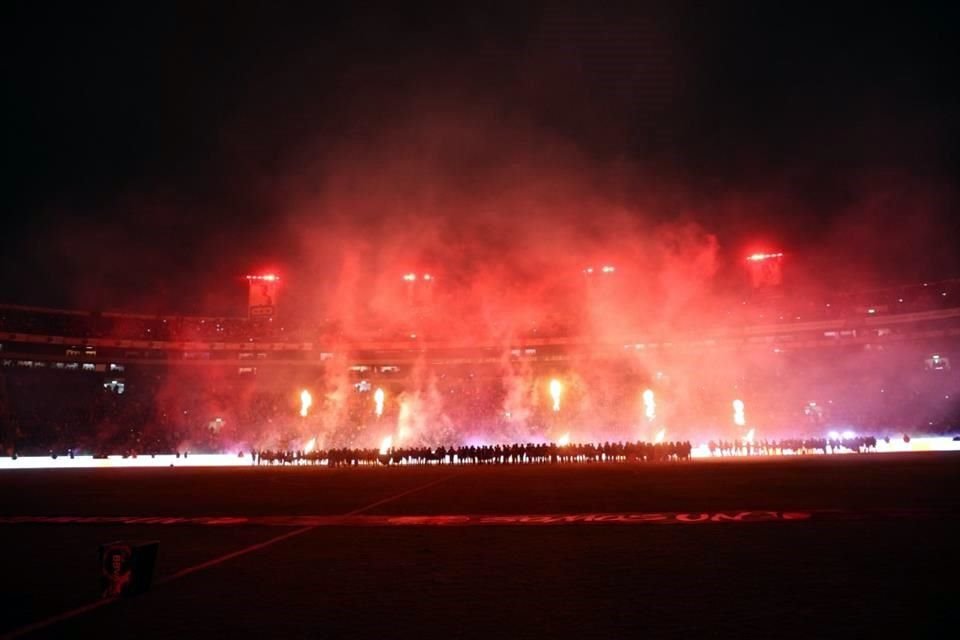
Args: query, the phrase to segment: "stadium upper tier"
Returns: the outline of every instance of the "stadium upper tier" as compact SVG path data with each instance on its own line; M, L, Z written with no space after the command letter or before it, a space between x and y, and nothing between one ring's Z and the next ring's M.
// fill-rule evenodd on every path
M70 344L164 350L365 351L419 351L428 348L503 348L505 339L468 335L418 335L416 327L373 330L353 327L347 329L335 323L316 323L285 319L269 321L248 318L156 315L115 312L94 312L9 305L0 305L0 340L13 344ZM899 334L905 329L954 327L960 317L960 279L833 295L819 300L783 297L744 300L733 314L710 314L685 329L653 332L639 328L635 331L599 335L587 328L531 326L526 332L514 333L506 342L515 347L583 346L603 344L642 349L647 344L693 343L728 338L760 338L767 336L873 338Z

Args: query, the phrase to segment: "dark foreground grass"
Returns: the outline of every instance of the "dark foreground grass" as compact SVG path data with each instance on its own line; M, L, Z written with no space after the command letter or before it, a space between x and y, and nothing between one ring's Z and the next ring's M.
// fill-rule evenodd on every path
M43 630L36 637L599 637L656 636L859 637L903 632L915 637L947 632L952 624L958 564L960 456L922 454L659 466L515 467L327 470L323 469L131 470L8 473L0 476L0 515L294 515L343 514L445 477L438 484L363 512L368 514L551 513L765 509L936 509L937 517L679 526L649 526L321 528L156 587L147 594L116 603ZM284 533L288 529L267 527L0 525L7 560L0 576L0 633L96 599L98 544L120 538L158 539L161 543L158 578Z

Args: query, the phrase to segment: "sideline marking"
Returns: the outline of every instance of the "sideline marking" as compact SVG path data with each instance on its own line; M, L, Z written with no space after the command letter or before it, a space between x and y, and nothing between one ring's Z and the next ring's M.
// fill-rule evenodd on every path
M111 597L89 603L80 607L60 613L49 618L17 628L0 636L4 640L15 638L34 632L58 623L65 620L70 619L88 612L110 604L119 599L115 597Z
M369 510L373 508L411 494L431 487L452 478L456 474L450 474L425 484L375 502L348 512L344 516L353 516Z
M341 515L298 515L214 517L128 517L66 516L62 517L24 516L0 517L0 525L32 524L39 525L73 524L80 525L176 525L221 527L234 526L299 527L311 528L334 527L460 526L556 526L602 524L608 525L741 523L762 522L830 521L876 519L909 519L940 516L953 517L960 515L954 510L912 509L837 510L746 510L667 512L619 512L540 514L460 514L358 515L365 511L413 492L412 490ZM418 491L428 487L424 486L414 489Z
M183 569L173 574L154 581L154 585L160 586L207 568L221 564L234 558L249 554L287 539L295 537L316 529L319 525L312 524L258 543ZM122 598L105 598L14 629L0 636L0 640L11 640L73 618L115 602ZM454 476L451 474L348 512L341 517L351 517L375 507L431 487ZM175 518L153 518L152 524L173 524L188 519ZM10 520L23 524L26 517L0 518L0 524ZM146 524L143 518L134 518L136 524ZM61 517L52 520L63 520Z
M316 526L306 526L261 542L181 570L157 580L153 584L160 585L165 584L204 569L220 564L236 557L242 556L272 545L283 540L301 535L316 528Z

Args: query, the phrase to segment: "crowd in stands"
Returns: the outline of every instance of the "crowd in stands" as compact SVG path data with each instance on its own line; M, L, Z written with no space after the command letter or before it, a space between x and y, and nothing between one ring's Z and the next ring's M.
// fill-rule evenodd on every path
M288 320L283 323L268 320L256 321L240 317L147 316L138 314L97 313L51 310L7 305L0 307L0 331L79 338L108 338L153 341L182 341L232 342L266 340L302 341L315 339L319 336L336 337L339 332L334 322L307 322Z
M160 368L145 365L129 367L120 374L36 368L0 369L0 455L67 455L70 451L87 454L215 453L254 447L279 451L274 459L292 461L313 435L323 434L322 446L347 447L329 451L331 464L338 464L337 451L355 462L380 460L376 451L353 455L373 437L378 440L398 429L409 430L410 441L433 448L394 451L407 463L437 455L439 445L455 447L457 460L518 460L513 443L542 441L565 431L600 434L598 438L629 438L637 427L630 422L639 381L615 372L602 376L595 386L603 388L603 399L586 413L577 413L578 391L571 387L561 423L548 404L517 407L526 414L519 424L505 407L509 391L501 379L473 375L475 367L439 370L433 383L414 392L389 387L383 416L375 415L372 384L360 381L331 396L318 387L309 418L299 417L299 386L239 376L235 371L188 367ZM868 397L862 384L855 384L843 401L828 405L833 414L805 413L800 402L786 402L782 384L766 384L764 397L759 385L753 385L751 405L761 433L827 433L831 419L843 421L864 432L951 434L959 428L950 377L920 374L912 387L898 369L890 369L901 384L888 386L872 382L876 397ZM809 437L802 440L732 440L709 443L711 455L776 455L786 450L831 452L841 448L872 449L875 439ZM650 460L662 453L681 459L687 455L661 447L646 451L629 444L597 449L591 445L565 448L562 455L587 460L626 457ZM685 396L685 406L673 407L673 434L693 433L710 410L729 404L710 397ZM510 447L470 449L461 446L473 433L488 441L510 442ZM542 445L522 445L524 460L535 460L546 455ZM725 429L721 423L704 428L717 434ZM652 437L657 428L645 428ZM847 369L844 379L855 375Z
M947 280L937 282L919 283L907 286L881 288L858 291L839 291L826 293L821 296L790 296L786 299L778 299L774 303L744 304L745 321L752 324L786 323L886 315L901 313L911 313L956 307L960 305L960 280Z
M42 370L17 371L14 375L1 375L3 398L0 435L0 455L50 455L91 454L130 455L171 454L179 452L218 453L269 443L253 454L257 464L326 464L330 465L460 463L483 464L622 461L652 462L690 459L691 442L616 442L561 445L539 442L476 446L459 444L457 425L484 425L488 433L504 433L503 391L495 385L468 378L448 380L439 392L457 397L444 411L445 429L434 425L429 437L445 446L398 447L383 453L375 449L346 446L306 452L295 447L305 446L305 433L316 433L317 423L305 429L287 393L236 381L178 379L173 381L147 369L127 378L125 384L134 386L125 392L106 387L101 376ZM716 457L873 450L878 442L874 437L853 436L841 438L769 439L710 441L709 454ZM336 427L326 432L326 442L349 442L355 438L392 432L398 414L387 415L382 424L371 414L369 393L356 392Z
M353 326L348 333L338 321L298 318L292 313L283 314L282 320L254 320L242 317L153 316L141 314L65 311L8 305L0 307L0 332L14 332L78 338L108 338L155 341L274 341L309 342L347 338L374 340L396 340L410 337L410 331L382 330L376 322L369 328ZM950 280L908 286L850 293L834 293L814 299L804 296L771 297L744 301L735 311L715 309L710 314L720 325L730 316L740 323L757 324L787 323L923 311L953 307L960 304L960 280ZM545 338L578 335L577 326L569 319L551 317L529 327L525 336Z
M125 455L172 454L178 452L218 453L248 447L249 443L268 442L274 445L255 452L256 463L354 465L360 464L505 463L687 460L691 454L691 442L623 442L569 445L518 443L484 446L457 445L457 425L484 423L490 433L503 433L502 393L496 386L471 380L451 380L442 391L458 393L457 400L446 408L443 419L449 422L445 430L436 426L430 435L434 441L454 443L435 447L397 447L384 454L375 449L342 447L305 452L297 449L276 448L276 444L293 443L304 446L303 426L285 393L241 384L214 381L199 385L183 379L174 384L157 373L142 372L132 377L133 392L106 388L102 377L46 370L26 370L2 377L5 399L0 436L0 455L67 455L71 453ZM776 455L785 452L834 452L842 449L869 450L876 446L876 438L815 439L795 440L720 441L709 443L711 456ZM368 393L358 393L341 415L341 424L327 433L327 442L347 442L363 432L390 433L397 419L396 414L388 415L382 426L371 414Z
M198 367L179 364L127 364L123 370L89 370L0 366L0 455L66 455L71 451L87 454L215 453L262 447L292 454L317 435L322 447L345 447L351 452L393 433L407 433L397 444L429 445L434 456L440 444L447 447L475 441L517 443L543 441L569 431L578 439L629 441L636 437L653 438L663 425L670 440L698 433L731 434L736 432L730 422L731 389L710 373L688 378L702 368L699 359L684 371L682 394L667 375L662 382L649 379L650 372L631 371L621 360L597 361L570 378L561 413L552 412L544 387L543 373L512 371L506 379L502 363L442 365L418 377L362 379L371 373L323 372L281 365L257 375L239 375L236 364ZM923 350L912 349L908 352L878 351L837 366L836 350L825 350L781 366L782 372L761 368L744 372L738 381L747 392L747 415L759 438L784 434L825 434L833 428L869 433L955 434L960 426L960 394L953 371L925 369ZM715 455L760 455L802 450L828 452L851 443L813 437L802 441L714 442L710 451ZM657 388L658 419L638 426L640 392L647 384ZM299 416L303 376L308 374L315 401L307 418ZM386 392L385 410L378 417L374 410L374 389L380 385ZM588 449L575 455L589 460L596 454ZM484 449L476 456L504 455ZM856 447L870 449L876 441L866 441ZM524 451L527 460L536 458L537 451Z
M71 451L92 454L103 452L122 454L137 452L173 453L176 448L175 432L151 399L143 394L123 394L105 389L102 376L81 375L49 370L24 370L12 375L4 375L2 380L5 399L0 432L0 453L28 455L68 455Z

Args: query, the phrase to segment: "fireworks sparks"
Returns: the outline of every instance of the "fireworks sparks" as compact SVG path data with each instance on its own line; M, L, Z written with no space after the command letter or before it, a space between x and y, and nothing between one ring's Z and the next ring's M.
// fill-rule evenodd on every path
M650 388L643 391L642 395L644 406L644 413L648 422L652 422L656 416L656 405L654 393Z
M316 437L312 438L304 445L303 450L304 453L309 453L313 452L316 447Z
M549 384L549 392L553 400L553 404L552 408L554 412L558 412L560 409L560 403L562 392L562 385L560 381L556 379L552 379Z
M305 389L301 391L300 396L301 406L299 414L302 417L307 417L309 410L313 403L313 400L310 392Z
M569 433L562 434L557 440L557 446L568 446L570 443L570 437Z
M662 427L657 433L654 438L654 443L658 444L664 442L665 439L666 429Z
M739 399L735 399L732 404L733 408L733 420L735 425L740 426L744 426L746 422L745 419L745 406L743 401Z
M378 418L382 416L384 407L385 394L382 388L377 388L374 393L375 409L375 413Z
M393 446L393 437L389 435L385 436L381 442L379 453L383 455L387 454Z
M746 434L744 438L744 441L749 444L752 444L754 440L755 433L755 429L751 428Z

